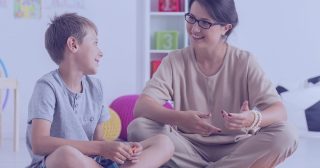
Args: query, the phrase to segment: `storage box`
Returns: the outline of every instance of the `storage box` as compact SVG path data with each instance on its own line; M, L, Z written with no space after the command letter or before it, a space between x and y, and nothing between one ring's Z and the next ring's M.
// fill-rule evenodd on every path
M156 32L155 34L155 38L156 42L155 42L157 51L158 50L173 50L178 48L178 32L176 31L163 31L159 32Z
M160 65L161 64L161 60L152 60L151 63L151 68L150 77L152 78L153 75L156 71Z
M159 11L162 12L176 12L180 11L180 0L159 0Z

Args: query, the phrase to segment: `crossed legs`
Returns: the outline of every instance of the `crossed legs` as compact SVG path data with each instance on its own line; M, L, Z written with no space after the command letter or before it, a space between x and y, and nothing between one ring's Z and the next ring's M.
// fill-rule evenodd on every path
M191 142L186 138L174 130L171 131L169 126L144 118L137 118L128 126L128 140L139 141L159 133L166 134L172 141L174 143L175 149L173 156L166 165L173 167L200 167L229 168L236 167L267 168L274 167L283 161L295 151L297 147L297 136L286 122L273 124L263 128L254 135L249 138L240 141L236 143L226 144L208 144L204 145Z
M119 167L141 168L145 167L148 168L159 167L166 162L172 157L174 151L174 147L171 141L167 136L159 134L149 138L141 142L144 149L137 163L133 163L129 161ZM45 163L47 168L57 168L55 167L64 168L72 168L76 167L93 168L102 168L93 158L87 156L82 153L77 149L71 146L62 146L57 149L51 154L47 157Z

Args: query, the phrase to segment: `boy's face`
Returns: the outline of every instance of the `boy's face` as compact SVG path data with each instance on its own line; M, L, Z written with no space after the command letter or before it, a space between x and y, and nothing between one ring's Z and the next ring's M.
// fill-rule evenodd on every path
M98 47L98 41L96 32L91 28L87 28L86 31L86 35L83 39L82 43L80 45L79 43L79 48L76 54L76 61L80 70L82 71L84 75L89 75L96 74L99 63L100 60L102 56L102 52L101 51Z

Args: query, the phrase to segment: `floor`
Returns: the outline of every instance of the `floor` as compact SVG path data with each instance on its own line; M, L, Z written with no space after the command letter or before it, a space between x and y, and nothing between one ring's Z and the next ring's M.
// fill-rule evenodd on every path
M320 153L320 137L300 137L299 146L296 152L289 158L283 163L276 168L320 168L320 163L319 159ZM21 168L25 167L30 161L30 157L27 150L24 140L21 140L20 147L20 151L15 153L13 150L13 145L10 139L4 139L2 145L0 149L0 168Z

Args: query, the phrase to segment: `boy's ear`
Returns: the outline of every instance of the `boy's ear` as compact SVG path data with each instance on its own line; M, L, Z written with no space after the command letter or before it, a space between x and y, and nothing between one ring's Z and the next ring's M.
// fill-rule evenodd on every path
M78 49L79 48L77 39L75 37L71 36L67 39L67 48L72 52L76 52Z

